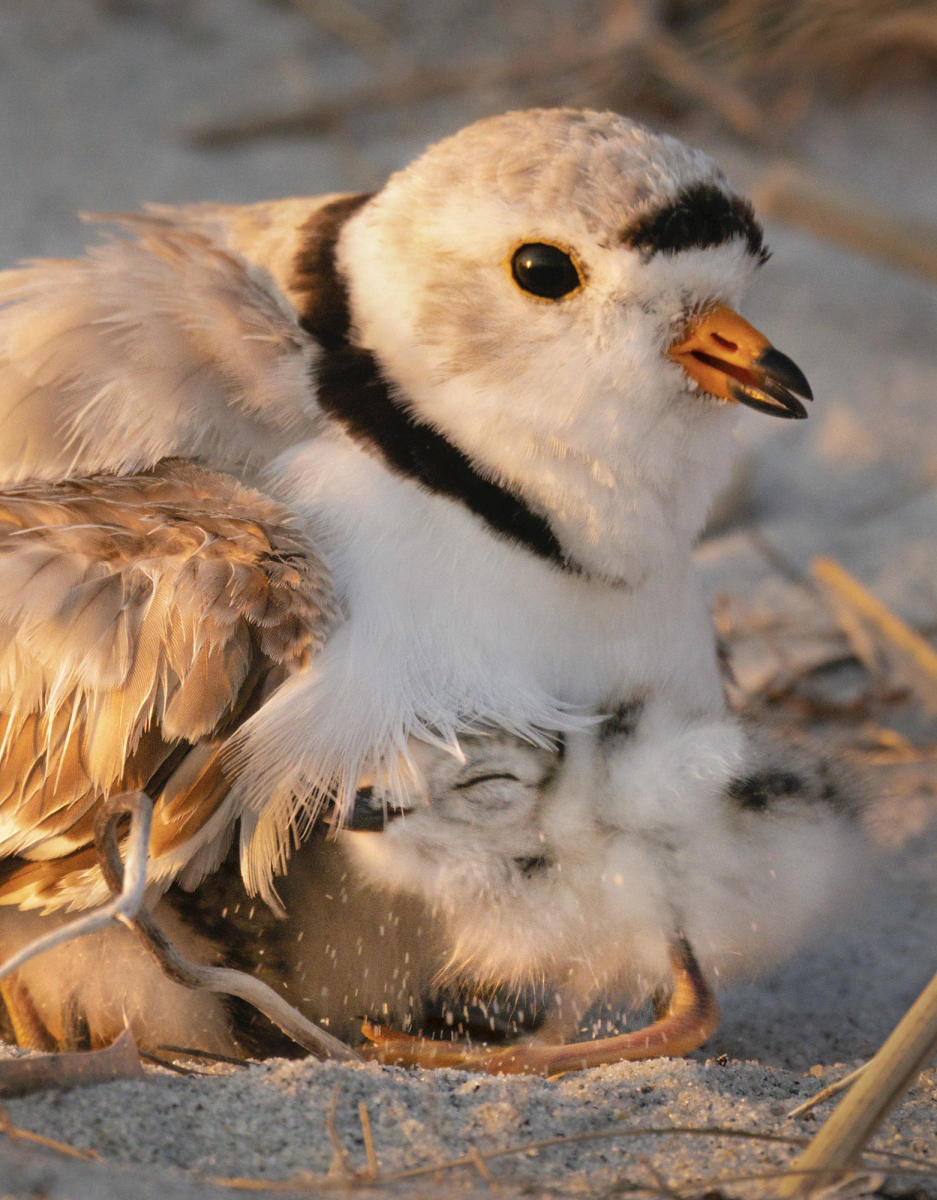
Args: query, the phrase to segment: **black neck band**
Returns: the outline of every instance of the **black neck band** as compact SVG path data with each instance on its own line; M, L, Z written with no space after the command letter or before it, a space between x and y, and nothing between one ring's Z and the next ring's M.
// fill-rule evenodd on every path
M351 437L379 454L390 469L413 480L435 493L460 502L500 535L511 538L537 556L568 569L578 570L565 555L546 518L532 510L518 495L479 474L468 457L433 427L417 420L395 396L372 353L352 344L348 289L336 265L335 246L344 222L370 198L366 195L341 198L317 211L305 225L303 247L296 259L294 287L304 295L299 324L321 344L323 353L312 366L317 399L324 411L337 420Z

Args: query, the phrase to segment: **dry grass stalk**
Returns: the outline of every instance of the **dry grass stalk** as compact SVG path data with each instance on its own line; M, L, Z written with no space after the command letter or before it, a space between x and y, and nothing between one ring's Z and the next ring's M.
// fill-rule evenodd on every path
M859 1076L866 1068L867 1063L848 1074L841 1079L825 1087L789 1112L788 1117L797 1117L802 1116L820 1104L847 1089Z
M510 1157L544 1149L605 1140L657 1136L698 1136L762 1142L782 1146L807 1148L807 1138L718 1126L666 1126L644 1127L617 1126L609 1129L582 1131L578 1133L533 1140L491 1150L477 1149L455 1158L381 1174L373 1178L350 1167L351 1175L306 1175L276 1182L227 1177L210 1177L206 1182L239 1190L276 1194L286 1192L314 1192L361 1187L385 1186L422 1178L461 1168L477 1169L476 1156L486 1164L497 1158ZM934 1177L933 1164L927 1160L884 1150L869 1150L879 1162L866 1168L877 1172L883 1163L903 1175L916 1175L927 1178ZM747 1181L778 1180L786 1173L780 1169L692 1181L690 1194L697 1195L700 1189ZM649 1185L640 1185L641 1192L667 1196ZM334 1110L330 1111L334 1129ZM638 1190L638 1185L630 1185L632 1190Z
M244 1058L225 1054L215 1051L210 1051L170 1044L162 1044L155 1048L160 1053L177 1057L192 1059L215 1065L220 1064L228 1065L241 1068L244 1064Z
M207 1073L185 1066L164 1055L150 1051L139 1051L141 1060L152 1065L157 1066L176 1074L187 1077L203 1075Z
M340 1094L340 1085L336 1084L332 1090L326 1120L326 1128L333 1150L333 1160L329 1175L349 1179L356 1178L357 1174L350 1160L348 1153L341 1140L337 1126L337 1111Z
M884 662L898 681L912 691L933 711L937 712L937 652L929 643L874 596L836 561L828 558L816 558L811 567L813 576L823 589L834 615L857 655L873 671L879 670Z
M94 1161L99 1161L101 1156L92 1149L80 1150L68 1144L15 1126L7 1111L0 1105L0 1133L15 1141L24 1141L50 1149L54 1150L67 1156Z
M499 1189L480 1152L477 1147L472 1146L469 1151L468 1155L475 1167L478 1173L492 1192L498 1192Z
M866 204L855 196L819 183L804 171L786 163L769 169L756 183L752 191L752 201L761 214L789 223L849 251L870 257L891 267L937 282L937 227L912 224Z
M681 1200L681 1194L672 1187L662 1173L648 1156L640 1156L638 1160L653 1181L656 1193L671 1200Z
M368 1173L371 1178L376 1178L379 1169L368 1108L365 1101L360 1101L358 1107L359 1119L362 1130L368 1164Z
M878 1052L862 1071L844 1098L807 1148L792 1164L791 1174L782 1181L775 1194L780 1198L796 1197L810 1190L804 1186L805 1172L819 1184L830 1184L852 1169L878 1127L937 1051L937 978L936 974Z

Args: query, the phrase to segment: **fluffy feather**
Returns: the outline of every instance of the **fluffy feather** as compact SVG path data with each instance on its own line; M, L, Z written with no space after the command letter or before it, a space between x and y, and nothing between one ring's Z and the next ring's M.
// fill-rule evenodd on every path
M0 986L12 1027L8 1030L18 1044L42 1050L108 1046L128 1026L140 1047L183 1046L229 1055L238 1053L239 1045L233 1034L230 1015L218 995L188 989L170 980L131 931L119 926L62 945L27 964ZM44 934L62 917L0 908L0 947L5 958ZM164 905L158 908L160 924L182 954L210 964L218 960L222 953L208 938L192 930Z
M299 438L315 432L318 412L306 384L315 349L272 289L252 277L245 264L182 223L141 215L115 217L126 236L105 241L78 260L40 260L0 275L0 478L9 483L39 478L52 480L104 471L133 473L172 455L199 456L219 468L247 473Z
M345 833L342 846L354 868L371 886L420 899L442 929L446 958L438 961L436 979L455 981L466 992L499 986L537 986L551 1010L551 1028L559 1038L573 1037L586 1011L598 1002L632 1007L667 989L670 981L668 950L675 934L688 940L706 977L723 984L787 956L815 928L820 917L847 905L866 852L855 785L792 747L749 731L730 718L683 721L650 706L624 735L582 734L570 738L562 766L512 744L474 747L475 759L464 767L440 759L427 768L434 803L392 822L381 836Z
M0 902L27 906L87 903L105 893L91 847L94 813L102 798L121 791L148 786L157 801L151 848L150 877L166 883L197 856L207 870L225 852L237 812L218 755L227 733L257 702L257 691L301 666L320 648L335 613L327 575L281 508L225 476L169 461L150 474L128 477L98 477L61 485L34 484L6 491L0 501L0 854L5 861Z

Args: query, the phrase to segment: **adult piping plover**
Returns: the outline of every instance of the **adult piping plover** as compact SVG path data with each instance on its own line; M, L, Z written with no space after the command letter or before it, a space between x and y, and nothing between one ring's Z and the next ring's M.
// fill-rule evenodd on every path
M228 707L187 734L154 705L126 743L126 768L46 840L30 807L11 800L2 809L9 852L42 861L43 895L16 894L17 903L92 902L68 849L87 842L89 815L101 795L137 780L155 794L157 822L177 820L159 771L146 775L148 738L172 744L174 766L226 737L212 805L188 804L187 847L160 876L209 870L239 817L244 879L274 905L274 879L328 797L347 814L363 775L375 775L397 805L426 795L413 742L458 750L458 736L479 727L499 728L545 746L639 700L678 722L720 718L723 700L709 619L693 573L690 549L729 467L733 400L781 416L800 418L809 389L799 369L731 310L765 254L761 228L709 158L613 114L542 110L484 120L434 147L372 196L334 196L240 207L198 206L117 218L127 236L97 246L79 261L41 261L0 276L0 478L3 485L145 471L173 456L196 460L262 488L289 508L331 574L344 619L330 625L325 645L251 711ZM65 655L27 702L47 755L24 765L53 786L76 721L57 731L46 703L70 687L83 627L77 612ZM44 590L29 588L3 612L14 637L37 623ZM203 685L229 696L238 667L219 654ZM10 758L1 767L18 797L22 764ZM150 703L160 683L153 675L135 682Z

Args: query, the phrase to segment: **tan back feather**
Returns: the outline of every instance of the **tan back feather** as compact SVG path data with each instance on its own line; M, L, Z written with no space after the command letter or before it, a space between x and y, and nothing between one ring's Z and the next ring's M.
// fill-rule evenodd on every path
M158 213L111 217L121 232L75 260L43 259L0 273L0 481L53 480L101 471L128 472L144 470L171 455L199 458L217 468L238 473L264 463L299 438L315 435L321 418L310 381L310 367L319 349L296 321L294 310L268 270L226 247L225 229L236 217L196 220L166 207ZM256 249L273 252L265 240Z
M89 848L95 810L105 796L144 786L156 800L150 877L165 883L183 873L189 883L216 863L229 842L238 813L231 811L220 752L227 736L286 675L303 667L322 644L335 613L329 577L312 549L273 501L225 476L175 461L146 474L23 486L0 495L0 857L8 860L0 877L0 902L26 906L95 903L105 893Z

